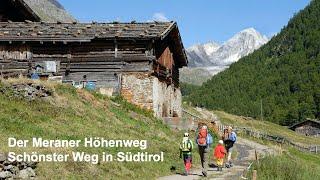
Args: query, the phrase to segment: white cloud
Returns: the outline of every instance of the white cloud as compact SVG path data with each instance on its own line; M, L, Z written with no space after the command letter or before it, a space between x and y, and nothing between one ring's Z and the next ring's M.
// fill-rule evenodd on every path
M168 22L169 21L167 17L166 17L164 13L158 12L156 13L154 13L152 19L153 21Z

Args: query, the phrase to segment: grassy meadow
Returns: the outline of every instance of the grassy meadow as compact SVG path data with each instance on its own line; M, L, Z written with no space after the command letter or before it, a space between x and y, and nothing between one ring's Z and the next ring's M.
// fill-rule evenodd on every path
M106 139L135 139L148 141L147 153L157 153L164 152L164 162L144 162L140 163L130 162L102 162L96 165L89 163L83 163L67 162L61 163L43 162L39 163L36 172L39 179L139 179L153 179L160 176L171 174L170 168L174 166L181 170L182 160L179 159L179 143L183 137L183 132L172 130L160 120L153 117L152 113L138 108L130 104L118 97L111 99L93 92L89 92L85 90L78 90L68 85L55 84L40 82L53 92L53 96L48 98L35 100L30 102L19 98L11 97L12 92L7 91L0 93L0 152L26 152L30 153L34 151L41 153L70 153L73 151L83 151L87 153L98 153L107 152L111 154L115 154L120 151L129 151L133 153L143 151L138 148L86 148L82 146L75 148L41 148L35 149L31 147L23 148L9 148L6 140L10 137L31 140L32 137L42 137L43 139L82 140L86 137L103 137ZM0 83L0 88L6 86L16 83L25 83L29 80L11 80Z
M317 155L309 153L303 153L291 148L277 156L269 156L259 161L259 163L254 163L253 167L250 173L250 177L251 177L253 169L257 170L257 179L262 180L279 180L277 179L286 180L301 179L305 180L320 179L320 155Z

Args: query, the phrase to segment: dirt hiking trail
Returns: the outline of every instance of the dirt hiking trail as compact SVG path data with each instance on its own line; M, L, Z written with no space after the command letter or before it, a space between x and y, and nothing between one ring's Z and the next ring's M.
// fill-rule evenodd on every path
M219 179L223 180L228 179L232 180L237 179L245 179L241 177L251 162L255 160L256 155L255 150L259 157L264 156L270 154L274 154L277 152L272 148L265 145L260 144L250 140L244 139L239 137L235 145L237 156L233 162L234 166L231 168L223 168L223 172L218 172L216 168L208 168L208 175L206 179L215 179L219 180ZM180 174L184 172L177 172L177 174L172 175L159 178L159 180L191 180L204 178L202 175L201 169L192 169L191 171L192 175L185 176ZM199 156L198 152L194 152L192 156ZM200 162L193 162L193 164L200 164ZM213 163L212 158L209 163ZM212 156L210 153L210 157ZM183 163L182 161L181 159L181 163Z

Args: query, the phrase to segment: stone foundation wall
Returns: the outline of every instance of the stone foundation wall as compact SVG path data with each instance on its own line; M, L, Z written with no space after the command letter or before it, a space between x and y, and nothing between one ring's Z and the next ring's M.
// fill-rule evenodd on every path
M182 102L181 92L179 88L174 88L173 84L168 86L165 82L161 82L156 78L154 78L153 85L153 109L157 117L181 117L182 112L181 111L181 100Z
M148 110L152 110L153 108L153 77L147 74L141 73L133 73L131 74L123 74L121 80L121 87L120 94L127 100L131 103L132 103L140 107Z
M130 102L142 108L148 109L153 111L156 117L181 117L182 114L181 109L181 102L182 100L180 88L176 88L172 85L167 85L166 83L162 82L157 78L148 74L140 73L133 73L131 74L123 74L121 82L121 89L120 91L122 96Z

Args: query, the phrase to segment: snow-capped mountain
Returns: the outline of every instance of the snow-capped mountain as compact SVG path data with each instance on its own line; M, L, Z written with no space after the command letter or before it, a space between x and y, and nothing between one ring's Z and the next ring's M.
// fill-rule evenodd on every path
M202 67L208 69L213 75L229 67L229 65L237 61L241 58L251 53L263 45L268 42L268 38L262 35L257 31L253 28L249 28L240 32L235 35L230 39L224 43L220 45L214 42L210 42L205 44L201 44L195 45L187 49L187 53L189 60L189 67L193 68L194 67Z
M210 60L210 59L209 55L213 53L219 49L220 45L214 42L208 42L210 43L202 44L198 44L191 47L187 49L187 53L189 61L189 66L192 67L202 67L210 65L212 65L212 63Z

